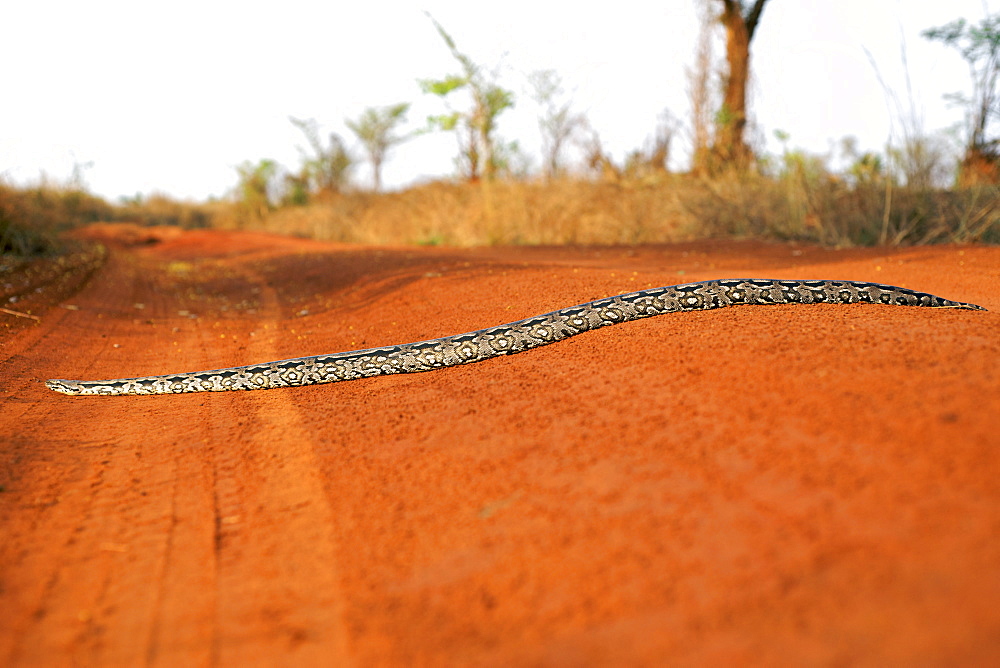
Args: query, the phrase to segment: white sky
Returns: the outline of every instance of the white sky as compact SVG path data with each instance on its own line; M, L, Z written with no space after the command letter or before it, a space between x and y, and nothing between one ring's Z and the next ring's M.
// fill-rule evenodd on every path
M693 64L697 22L694 0L618 0L614 5L515 0L495 4L450 0L364 2L185 0L146 2L111 0L24 0L0 8L2 80L0 108L0 178L18 183L37 182L42 175L66 182L75 164L94 163L83 174L89 189L106 197L158 192L192 200L224 195L236 184L235 164L267 157L295 170L304 138L287 118L316 118L323 132L337 131L355 145L343 119L358 117L365 107L412 101L408 130L423 126L427 115L442 111L440 100L421 94L416 81L459 71L424 11L429 11L477 63L500 71L500 83L518 94L517 107L501 115L499 131L538 157L537 108L528 95L527 72L553 68L616 160L645 143L665 108L689 124L685 69ZM968 71L958 52L920 37L920 31L962 17L977 22L997 1L837 0L823 1L769 0L753 43L754 116L772 151L781 150L772 134L777 128L791 134L790 146L825 154L846 135L857 136L861 149L881 151L893 130L891 108L863 49L870 51L885 81L908 106L902 55L904 42L914 96L927 130L945 129L961 120L961 111L944 103L941 94L969 89ZM397 147L384 168L384 180L390 187L452 173L456 142L451 135L427 135ZM675 144L676 166L686 166L687 136ZM360 167L355 178L367 184L370 171Z

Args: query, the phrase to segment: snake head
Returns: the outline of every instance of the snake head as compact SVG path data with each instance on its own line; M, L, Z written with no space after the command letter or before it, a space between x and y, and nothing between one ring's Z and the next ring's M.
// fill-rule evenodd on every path
M69 395L79 395L84 393L84 391L76 382L58 379L50 379L45 382L46 386L53 391Z

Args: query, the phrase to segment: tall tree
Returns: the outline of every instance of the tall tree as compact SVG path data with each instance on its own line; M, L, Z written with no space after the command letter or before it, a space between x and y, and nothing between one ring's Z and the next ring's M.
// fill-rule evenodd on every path
M423 91L444 98L456 90L467 88L472 98L472 108L466 112L452 111L429 119L431 126L447 131L456 131L460 147L460 158L463 170L470 181L478 181L481 176L491 181L498 169L497 155L496 122L500 113L514 105L514 97L512 92L497 85L495 77L484 73L481 67L472 61L470 57L458 50L453 39L436 20L428 14L451 53L461 66L462 74L451 75L439 80L430 79L418 81Z
M356 121L347 120L346 124L357 136L364 146L372 166L374 187L375 191L381 190L381 168L389 149L393 146L405 141L407 137L393 134L395 127L404 120L409 107L408 102L379 108L370 107L365 110L360 118Z
M970 185L979 182L1000 183L1000 136L995 135L1000 129L1000 104L1000 13L986 16L978 25L968 24L963 18L942 26L926 30L921 34L926 38L942 42L959 50L968 65L973 85L972 97L968 97L960 93L948 94L948 98L964 106L966 110L966 145L959 178L960 183Z
M564 92L561 79L553 69L535 71L529 75L529 81L533 89L532 97L541 108L544 114L539 118L539 127L542 137L543 168L547 179L551 179L562 173L562 152L574 134L585 128L586 124L583 114L572 113L571 102L562 100Z
M279 167L275 161L268 159L261 159L256 163L245 161L236 167L239 177L239 182L236 192L240 212L244 218L262 220L272 208L275 177L278 173Z
M710 167L713 130L713 116L718 105L720 89L718 78L717 64L713 47L715 31L718 27L718 22L713 10L715 0L696 0L699 22L699 29L696 45L694 66L685 70L688 81L688 94L690 105L693 148L692 153L692 171L696 173L704 173Z
M302 120L290 116L290 121L303 132L313 152L312 158L304 149L299 148L303 161L300 177L310 184L310 189L314 192L322 194L339 193L348 183L350 172L354 165L354 159L347 150L344 140L339 134L331 132L329 136L329 148L324 146L319 134L319 126L315 119Z
M723 82L723 103L716 120L717 128L714 148L715 158L729 163L737 167L745 167L754 156L744 138L747 121L747 93L750 70L750 45L761 16L766 0L755 0L752 4L738 0L720 0L724 9L719 17L726 34L726 55L727 69Z

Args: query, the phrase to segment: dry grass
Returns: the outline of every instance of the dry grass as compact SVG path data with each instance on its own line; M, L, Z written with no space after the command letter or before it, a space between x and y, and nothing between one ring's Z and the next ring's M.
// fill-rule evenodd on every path
M500 182L480 185L436 183L384 195L354 193L337 196L321 203L277 210L262 220L230 221L229 225L352 243L383 244L439 244L461 246L508 244L619 244L665 242L708 237L748 237L804 240L830 246L920 244L948 242L1000 242L1000 187L989 186L960 190L921 190L896 187L884 182L851 186L828 176L810 183L789 178L774 179L756 175L731 176L710 180L665 174L639 182L598 183L582 180L565 180L548 183Z
M83 191L66 188L38 187L19 189L0 183L0 254L19 256L51 255L62 250L59 233L73 226L106 219L113 214L113 207L102 200Z
M0 255L27 257L50 255L65 251L65 245L60 233L79 226L98 221L130 221L145 225L170 225L188 228L209 226L222 219L233 209L233 204L224 202L197 204L178 202L161 195L154 195L141 200L114 205L79 188L55 185L42 185L20 188L0 183Z
M787 177L776 180L758 176L701 181L684 196L689 211L705 234L803 240L830 246L914 245L935 243L1000 242L1000 187L992 185L956 190L941 190L898 187L887 181L849 185L832 176L823 175L814 179Z
M608 182L568 179L549 182L500 181L476 184L436 182L393 193L377 194L354 192L327 197L306 206L283 206L258 219L233 202L180 203L159 195L114 206L79 190L41 187L18 189L0 184L0 253L26 256L52 252L58 246L58 232L94 221L131 221L139 224L252 229L351 243L473 246L505 244L631 244L678 241L709 237L745 237L801 240L831 246L920 244L946 242L1000 243L1000 187L992 185L956 190L934 190L899 187L886 180L852 185L826 172L810 174L790 172L777 178L754 174L705 179L667 173L651 174L642 179Z
M685 214L675 192L665 187L632 187L567 180L547 184L501 181L477 184L434 183L399 192L380 195L355 193L336 196L323 203L278 210L264 220L249 224L253 227L336 241L376 244L422 244L466 246L509 244L563 244L640 243L688 238L690 231L683 229Z
M223 202L193 203L176 201L162 194L154 194L140 200L129 200L115 208L114 220L125 220L145 225L169 225L182 227L188 229L210 227L214 225L217 218L224 217L232 208L231 203Z

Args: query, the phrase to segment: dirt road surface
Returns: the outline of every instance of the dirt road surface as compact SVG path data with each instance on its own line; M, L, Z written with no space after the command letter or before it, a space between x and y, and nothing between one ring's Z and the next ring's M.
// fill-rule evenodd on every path
M366 249L237 232L146 230L107 225L91 229L112 251L79 292L64 280L46 283L6 305L40 320L0 314L0 664L7 666L500 665L999 665L1000 642L1000 247L833 250L781 244L714 242L631 248ZM842 278L895 284L985 306L990 312L856 305L746 307L670 315L595 331L535 351L434 372L281 390L136 397L67 397L46 390L46 378L98 379L206 369L414 341L478 329L620 292L712 278Z

